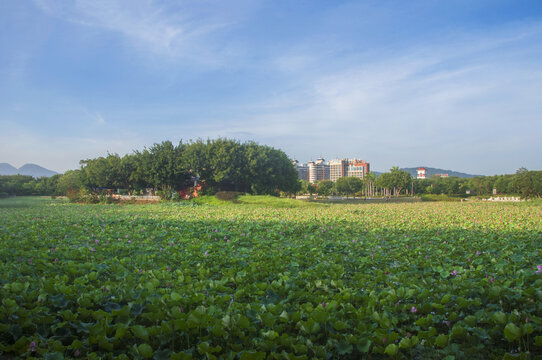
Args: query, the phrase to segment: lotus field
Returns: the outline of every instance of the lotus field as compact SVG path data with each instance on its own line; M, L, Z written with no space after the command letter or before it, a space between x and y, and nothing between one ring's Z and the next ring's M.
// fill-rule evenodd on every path
M7 206L11 200L0 201L0 358L181 359L383 359L542 359L542 238L542 210L539 205L478 203L437 203L338 205L311 204L288 208L233 204L220 206L173 203L146 205L81 205L41 200Z

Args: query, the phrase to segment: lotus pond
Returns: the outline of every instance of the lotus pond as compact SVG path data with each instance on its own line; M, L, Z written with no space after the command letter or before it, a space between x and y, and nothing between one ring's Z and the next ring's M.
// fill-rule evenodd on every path
M382 359L463 359L542 358L542 230L542 207L528 204L436 203L307 206L291 208L239 205L215 206L178 203L147 205L82 205L40 200L10 206L9 199L0 202L0 358L187 359L191 358L258 359Z

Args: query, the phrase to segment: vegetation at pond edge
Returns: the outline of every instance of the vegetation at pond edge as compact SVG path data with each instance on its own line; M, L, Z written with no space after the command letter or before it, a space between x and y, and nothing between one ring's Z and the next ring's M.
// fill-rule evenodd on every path
M148 194L159 195L162 200L176 200L190 198L195 194L211 195L220 192L237 192L255 195L268 195L290 197L296 194L317 194L321 196L337 195L375 197L409 195L430 195L425 198L450 200L447 196L441 197L433 195L463 196L488 196L494 194L509 194L533 199L542 197L542 171L532 171L522 168L512 175L480 176L471 178L445 177L432 177L428 179L413 179L409 173L394 167L378 176L370 172L361 179L353 176L341 177L336 181L324 180L313 183L299 180L297 170L282 150L251 142L242 143L236 140L220 138L215 140L199 140L175 145L168 140L126 155L110 154L104 157L81 160L81 168L47 178L36 179L30 176L16 175L0 176L0 197L35 195L68 196L72 201L93 203L113 201L112 195L137 195Z
M539 205L441 202L403 204L349 205L312 204L304 207L285 208L224 202L220 206L190 202L141 205L80 205L55 200L27 199L18 206L9 206L20 199L0 199L0 357L13 358L167 359L214 358L233 359L360 359L466 359L539 358L542 354L542 219ZM238 197L245 203L262 197Z

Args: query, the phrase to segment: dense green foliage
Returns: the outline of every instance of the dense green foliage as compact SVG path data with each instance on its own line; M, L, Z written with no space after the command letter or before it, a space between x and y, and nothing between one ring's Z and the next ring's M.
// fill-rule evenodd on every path
M253 142L242 143L227 139L211 140L180 143L176 146L168 141L153 145L151 148L121 157L115 154L82 161L82 180L87 189L94 191L101 189L127 189L134 191L150 188L164 192L171 192L188 187L198 180L205 183L207 192L223 190L237 191L255 194L277 194L281 192L294 193L298 190L299 185L296 171L288 158L282 151L266 146L259 145Z
M448 177L448 178L433 177L423 180L413 180L415 194L435 194L458 195L464 195L468 192L480 196L485 196L492 195L494 188L498 194L517 195L526 198L542 197L542 171L529 171L523 168L517 171L516 174L510 175L483 176L471 178Z
M362 190L363 184L359 178L355 177L342 177L337 180L335 184L335 188L339 194L352 195Z
M318 182L311 187L307 181L303 181L299 193L305 194L314 193L325 196L330 195L385 196L412 194L417 195L446 195L463 197L467 195L486 196L492 195L495 189L497 194L514 195L524 198L542 198L542 171L529 171L525 169L519 169L516 174L510 175L482 176L471 178L443 177L434 176L427 179L412 179L408 172L395 167L377 177L370 172L361 183L349 178L342 178L335 182L327 180ZM438 196L431 197L439 200ZM449 199L444 196L443 199Z
M406 171L401 170L397 167L393 167L390 172L381 174L376 181L376 186L392 190L390 193L395 194L400 194L402 190L409 191L411 187L412 182L412 178L410 174Z
M30 176L20 175L5 175L0 177L0 197L3 197L11 195L59 195L58 183L62 175L56 175L48 178L44 177L37 179Z
M231 203L221 206L169 203L150 205L83 205L41 201L33 206L10 199L0 201L0 357L88 358L223 359L393 358L441 359L451 355L458 359L499 359L542 355L542 260L539 252L542 241L542 220L539 206L479 203L428 203L385 205L317 205L283 209Z

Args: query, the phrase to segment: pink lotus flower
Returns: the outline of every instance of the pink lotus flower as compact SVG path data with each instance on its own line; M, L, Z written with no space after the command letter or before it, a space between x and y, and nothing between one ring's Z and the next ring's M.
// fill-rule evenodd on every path
M458 276L457 272L458 271L454 269L450 274L450 275L454 276Z

